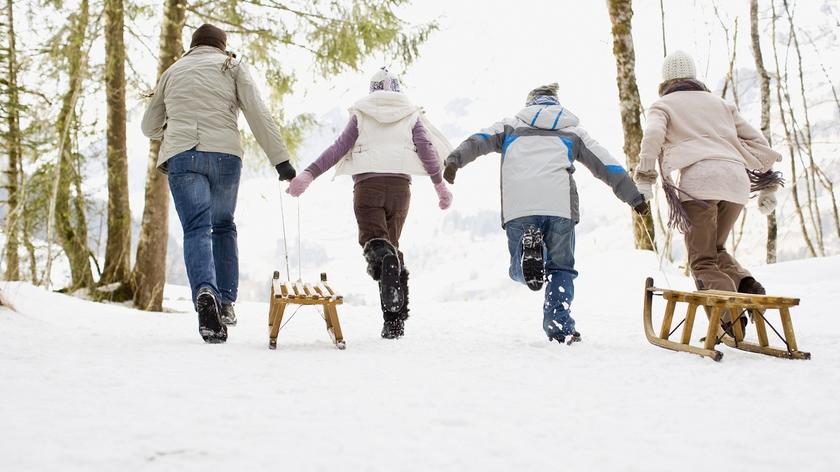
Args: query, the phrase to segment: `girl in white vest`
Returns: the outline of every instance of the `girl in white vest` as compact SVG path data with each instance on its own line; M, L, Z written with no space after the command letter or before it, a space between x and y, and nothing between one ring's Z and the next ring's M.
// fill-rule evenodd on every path
M294 197L300 196L315 179L335 165L337 175L351 175L354 181L354 210L359 230L359 241L368 264L367 273L379 283L380 299L384 322L381 337L394 340L404 335L404 323L408 316L408 274L399 245L400 236L409 208L411 175L430 176L439 199L439 208L446 210L452 202L452 197L441 176L441 156L447 156L451 150L449 142L426 118L421 108L415 105L401 92L399 79L384 67L371 78L369 95L355 103L349 110L351 117L343 132L309 167L291 182L287 192Z

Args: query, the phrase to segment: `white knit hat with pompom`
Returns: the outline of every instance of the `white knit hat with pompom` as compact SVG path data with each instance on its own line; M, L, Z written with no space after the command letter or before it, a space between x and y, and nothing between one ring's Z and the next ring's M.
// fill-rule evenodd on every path
M689 54L678 50L666 56L663 63L662 70L662 78L664 82L676 79L692 79L696 78L696 72L694 60Z

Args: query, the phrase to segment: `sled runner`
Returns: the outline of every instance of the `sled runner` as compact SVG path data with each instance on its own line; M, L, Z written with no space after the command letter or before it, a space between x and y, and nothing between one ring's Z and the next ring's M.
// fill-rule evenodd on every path
M343 297L337 294L328 283L326 273L322 273L320 282L313 285L299 281L295 282L279 281L279 272L274 271L272 281L268 320L269 330L269 349L276 349L276 341L287 305L321 305L328 333L336 347L342 351L345 347L345 343L340 325L336 306L343 303Z
M799 299L712 290L689 292L654 287L652 278L646 278L643 319L646 337L650 343L666 349L693 353L720 361L723 356L722 352L715 350L715 345L720 342L735 349L777 357L792 359L810 359L810 353L798 350L790 315L789 308L799 304ZM721 315L728 310L737 318L746 309L752 318L758 340L757 343L744 340L744 333L740 322L732 323L731 335L726 333L721 327ZM689 345L698 307L707 312L709 320L703 347ZM667 302L663 319L659 333L654 332L652 318L653 295L659 295ZM688 304L684 320L672 329L673 316L678 303ZM767 319L768 310L779 310L783 332L779 333ZM784 344L784 348L770 347L767 330L768 325ZM668 339L683 324L679 342Z

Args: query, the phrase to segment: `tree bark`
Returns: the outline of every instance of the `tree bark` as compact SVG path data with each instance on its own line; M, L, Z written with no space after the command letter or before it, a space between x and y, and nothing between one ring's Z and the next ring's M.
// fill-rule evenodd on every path
M7 115L8 135L6 141L6 148L8 155L8 167L5 171L8 200L8 210L5 227L6 240L5 253L6 268L4 276L5 280L20 280L19 241L19 218L21 214L19 187L20 176L19 172L21 155L21 140L19 120L19 101L17 79L16 44L14 25L13 0L6 0L6 13L8 25L7 34L7 60L8 72Z
M135 306L143 310L158 311L162 309L163 291L165 280L169 201L167 177L157 170L157 160L160 147L160 141L151 141L145 191L145 203L136 257L136 263L131 275L131 285ZM185 22L186 0L165 0L164 17L160 38L160 50L157 78L183 54L183 47L181 36Z
M760 36L758 22L758 0L750 0L750 22L751 44L756 70L759 77L761 104L761 115L760 130L767 140L772 146L772 134L770 128L770 112L771 106L770 77L764 65L760 42ZM766 260L768 264L777 262L777 249L778 229L775 209L767 218Z
M794 139L791 134L790 128L787 123L786 114L782 93L782 76L778 52L776 30L776 26L777 16L775 6L775 0L771 0L770 4L772 10L771 29L773 57L776 70L776 94L782 126L785 133L788 150L791 163L791 175L790 179L791 187L791 194L793 198L794 206L800 225L800 229L807 247L812 257L816 257L817 253L807 230L798 192L798 185L796 173L796 152L794 146Z
M103 273L100 279L100 284L108 284L116 282L126 282L130 274L131 226L131 219L129 203L128 174L126 139L125 67L124 18L123 0L105 0L104 5L105 27L105 78L107 113L107 148L108 194L107 240Z
M632 17L633 13L631 0L608 0L608 7L612 25L613 47L617 70L617 80L622 124L624 135L624 150L628 171L632 173L639 162L639 155L642 136L642 130L640 122L641 110L641 104L635 74L635 55L632 34ZM650 213L643 218L632 211L634 240L636 249L655 250L655 238L653 222Z
M60 146L57 191L55 195L55 223L59 241L70 263L71 279L70 291L94 285L89 260L90 252L87 243L87 223L83 212L73 212L71 208L71 186L76 178L77 171L74 162L78 157L68 144L69 132L76 118L75 107L84 74L84 46L89 19L89 0L82 0L73 22L69 40L66 49L69 66L68 71L68 90L62 100L62 105L57 121L58 136L61 141ZM76 208L82 195L76 195Z

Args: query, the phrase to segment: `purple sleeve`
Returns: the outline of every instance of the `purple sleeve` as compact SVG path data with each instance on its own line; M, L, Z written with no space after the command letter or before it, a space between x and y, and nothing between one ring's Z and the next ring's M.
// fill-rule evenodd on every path
M417 153L421 160L424 168L431 178L432 182L436 184L442 181L440 162L437 152L428 138L427 133L419 119L413 129L413 141L417 150Z
M304 170L317 178L336 164L351 150L358 137L358 126L356 116L352 116L345 128L333 144L329 147L312 163Z

